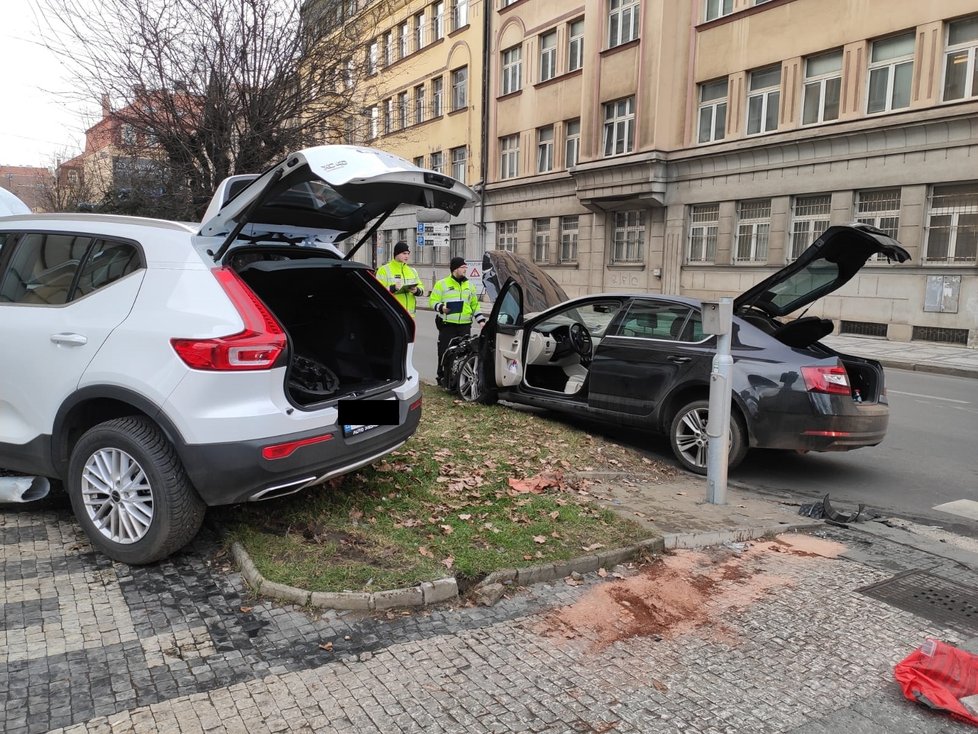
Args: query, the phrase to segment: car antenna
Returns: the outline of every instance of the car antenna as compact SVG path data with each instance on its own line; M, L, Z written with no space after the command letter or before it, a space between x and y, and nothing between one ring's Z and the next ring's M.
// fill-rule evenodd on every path
M221 245L216 252L209 249L206 252L217 262L221 259L231 245L235 240L249 219L251 215L263 201L265 195L283 177L283 169L279 168L272 175L269 181L262 189L249 205L238 216L235 226Z

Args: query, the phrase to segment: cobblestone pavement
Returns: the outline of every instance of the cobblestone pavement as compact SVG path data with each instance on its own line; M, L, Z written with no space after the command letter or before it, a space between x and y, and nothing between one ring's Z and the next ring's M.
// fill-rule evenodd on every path
M0 513L0 691L4 691L0 727L3 732L318 732L807 732L965 732L974 730L903 701L892 678L892 666L928 636L972 644L967 630L945 628L856 591L906 570L926 570L974 588L978 579L971 569L898 544L834 528L825 532L850 548L843 559L769 554L763 558L763 572L791 581L740 608L718 607L712 623L677 636L635 636L600 648L583 639L558 639L539 632L546 613L574 603L608 580L592 575L576 588L561 581L518 591L491 608L459 606L364 617L349 613L310 615L307 611L251 598L212 537L205 532L185 554L151 567L128 567L95 554L66 510Z

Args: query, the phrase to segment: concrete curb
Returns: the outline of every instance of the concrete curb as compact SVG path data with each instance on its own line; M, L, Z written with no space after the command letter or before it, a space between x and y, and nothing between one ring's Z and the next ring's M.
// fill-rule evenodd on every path
M898 369L923 373L978 379L978 370L961 367L952 366L931 362L922 362L904 361L882 358L876 358L886 369Z
M694 533L675 533L647 539L626 547L598 552L566 560L518 568L500 569L489 574L473 587L474 591L498 584L504 587L523 586L557 580L575 573L584 574L610 568L645 554L659 555L667 550L709 547L729 542L741 542L820 526L823 522L816 520L801 520L793 523ZM260 573L243 547L235 541L230 548L245 581L257 594L297 605L340 610L375 611L407 607L422 607L459 598L458 586L455 577L448 577L410 587L373 592L314 592L266 580Z

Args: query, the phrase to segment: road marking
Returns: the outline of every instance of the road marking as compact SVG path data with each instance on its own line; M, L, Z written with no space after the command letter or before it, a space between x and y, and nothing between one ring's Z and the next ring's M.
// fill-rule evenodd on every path
M934 506L932 509L947 513L978 520L978 501L963 499Z
M914 397L923 398L967 405L971 404L971 401L968 401L952 399L935 396L904 392L888 389L887 390L887 394L895 394Z

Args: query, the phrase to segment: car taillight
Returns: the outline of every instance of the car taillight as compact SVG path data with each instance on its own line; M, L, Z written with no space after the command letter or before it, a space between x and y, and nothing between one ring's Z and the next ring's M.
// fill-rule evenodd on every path
M850 396L851 392L850 384L844 366L838 364L834 366L804 366L800 369L808 391Z
M236 334L206 339L171 339L171 344L180 358L192 369L215 371L264 370L274 367L286 348L287 340L283 328L251 289L230 268L214 268L212 272L242 318L244 329Z

